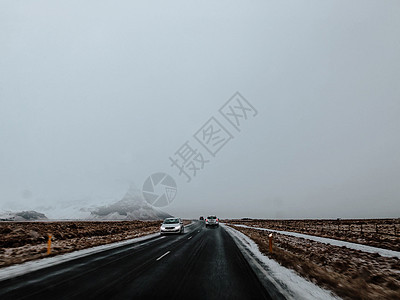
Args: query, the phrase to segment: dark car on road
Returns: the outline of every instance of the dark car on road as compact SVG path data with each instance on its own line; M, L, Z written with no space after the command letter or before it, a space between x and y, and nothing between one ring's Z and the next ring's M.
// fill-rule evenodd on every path
M204 219L203 215L202 217L201 215L199 218L200 221L203 221Z
M206 227L213 226L214 226L218 227L219 225L219 218L218 220L217 216L213 215L209 215L206 219L205 223L206 225Z

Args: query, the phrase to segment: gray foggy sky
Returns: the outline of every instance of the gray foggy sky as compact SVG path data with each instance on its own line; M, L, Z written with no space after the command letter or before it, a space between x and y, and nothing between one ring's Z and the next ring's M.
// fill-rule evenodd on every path
M7 210L60 208L51 217L70 217L61 208L81 204L100 205L120 199L132 183L140 189L149 174L162 171L174 177L178 185L178 197L164 211L186 217L215 213L222 217L296 218L359 217L400 217L400 17L400 1L198 1L10 1L0 1L0 209ZM240 132L224 123L234 137L215 157L207 156L210 160L189 184L168 159L187 141L206 154L192 136L212 116L222 118L217 111L237 90L258 110L258 115L245 122Z

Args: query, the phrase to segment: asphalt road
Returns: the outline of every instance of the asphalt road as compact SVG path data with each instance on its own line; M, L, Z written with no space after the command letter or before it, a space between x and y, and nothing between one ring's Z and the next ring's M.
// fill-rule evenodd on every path
M198 222L186 228L183 235L163 236L90 255L0 282L0 299L145 299L272 299L254 273L231 237L222 227L216 228L205 228L203 223Z

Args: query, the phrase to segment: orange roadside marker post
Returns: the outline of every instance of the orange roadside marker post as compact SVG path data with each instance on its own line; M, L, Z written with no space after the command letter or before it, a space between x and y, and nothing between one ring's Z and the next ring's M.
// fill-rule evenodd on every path
M50 234L48 234L48 238L47 253L48 255L51 254L51 241L52 235Z
M269 252L272 253L273 249L272 251L273 241L273 236L271 232L269 235Z

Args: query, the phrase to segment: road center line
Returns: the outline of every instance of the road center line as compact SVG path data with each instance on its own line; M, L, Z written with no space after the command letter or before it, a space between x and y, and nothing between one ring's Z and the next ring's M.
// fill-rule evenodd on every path
M167 252L163 254L163 255L156 259L158 261L170 253L170 251L167 251Z
M189 240L193 237L191 236L187 239Z

